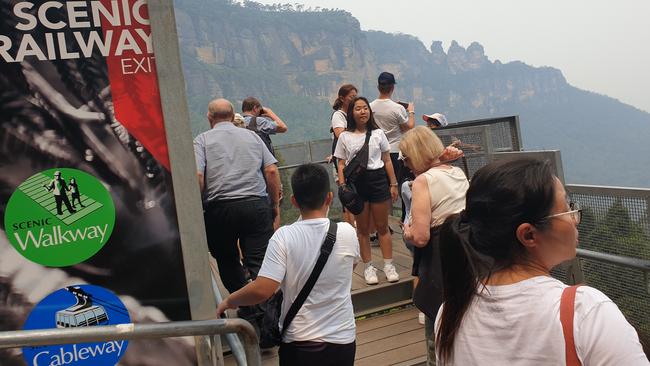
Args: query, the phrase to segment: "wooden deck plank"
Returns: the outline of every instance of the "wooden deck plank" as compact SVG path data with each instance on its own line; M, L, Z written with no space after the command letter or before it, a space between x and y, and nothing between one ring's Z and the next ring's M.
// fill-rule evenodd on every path
M393 324L384 326L376 329L367 331L362 333L358 333L357 338L357 346L363 345L372 342L382 339L386 338L387 335L392 334L400 334L420 329L423 334L424 330L424 326L418 323L418 319L410 319L408 320Z
M361 335L362 333L390 325L399 323L407 321L417 321L419 311L415 307L410 309L401 311L386 315L371 318L359 321L357 321L356 328L357 335Z
M371 356L355 360L355 366L367 366L390 365L395 365L407 361L412 360L416 362L420 361L425 354L426 356L426 345L423 339L417 342L409 344L403 347L392 349L385 352L377 353Z
M396 334L391 334L386 338L384 338L358 346L356 352L356 359L362 359L374 355L396 349L402 348L415 343L424 342L424 331L420 329L410 331Z

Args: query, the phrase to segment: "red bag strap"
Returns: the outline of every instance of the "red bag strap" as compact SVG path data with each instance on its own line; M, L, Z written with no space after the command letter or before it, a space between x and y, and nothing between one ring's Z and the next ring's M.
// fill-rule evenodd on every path
M561 297L560 308L560 319L562 326L565 343L565 348L566 366L581 366L581 363L577 355L577 353L574 338L574 328L573 326L574 322L575 300L577 288L582 285L574 285L564 289Z

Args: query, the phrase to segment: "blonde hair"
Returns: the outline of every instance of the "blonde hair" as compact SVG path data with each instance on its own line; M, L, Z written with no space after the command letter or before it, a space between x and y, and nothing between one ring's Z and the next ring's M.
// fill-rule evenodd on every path
M235 113L233 121L233 124L238 127L245 128L245 121L244 117L240 114L239 113Z
M435 133L430 129L424 126L418 126L403 135L399 144L399 148L403 156L408 158L414 173L419 174L426 171L437 161L444 151L444 147L441 141Z

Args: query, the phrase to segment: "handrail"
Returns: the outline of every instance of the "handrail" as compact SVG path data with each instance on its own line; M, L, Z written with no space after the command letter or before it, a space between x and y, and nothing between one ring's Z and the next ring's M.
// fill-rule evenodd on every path
M643 272L644 282L646 288L646 292L650 295L650 260L638 259L640 258L627 257L583 249L577 249L577 257L611 264L618 266L639 270ZM582 271L581 266L578 266L577 270L581 272ZM580 281L580 282L584 281L584 276Z
M226 333L225 336L227 342L238 365L246 365L246 360L245 351L239 339L235 334L231 333ZM218 284L213 272L211 270L211 282L217 304L220 304L223 300Z
M627 187L611 186L588 185L580 184L567 184L565 187L570 193L591 195L622 196L628 198L650 198L650 188Z
M577 255L578 257L592 260L602 262L608 263L629 268L635 269L646 272L650 272L650 260L646 260L637 258L620 256L616 255L593 251L591 250L577 248Z
M124 324L78 328L27 330L0 332L0 349L20 347L96 342L111 340L125 340L148 339L189 336L211 336L229 333L238 333L243 341L248 365L261 365L261 358L258 346L258 338L252 325L247 321L240 319L212 319L214 320L183 321L146 324Z

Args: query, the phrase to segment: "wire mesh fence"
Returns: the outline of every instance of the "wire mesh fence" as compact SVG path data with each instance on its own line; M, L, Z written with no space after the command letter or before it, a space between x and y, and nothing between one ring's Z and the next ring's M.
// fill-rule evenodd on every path
M490 162L493 149L488 126L482 126L466 127L436 131L435 132L441 140L444 146L453 145L464 152L464 158L455 161L451 164L464 170L466 175L471 178L476 171Z
M579 229L579 245L582 249L625 257L641 259L650 261L650 234L649 217L650 189L636 189L574 185L567 185L566 188L571 200L578 203L584 211ZM645 340L645 344L650 346L650 290L648 282L648 273L641 270L581 257L582 270L587 284L600 290L613 300L625 315L630 323L636 327L640 337Z
M517 116L501 117L477 120L465 121L452 124L446 127L437 129L436 133L444 131L467 127L482 126L488 126L490 141L494 151L500 152L507 151L521 151L523 146L519 124L519 120Z

